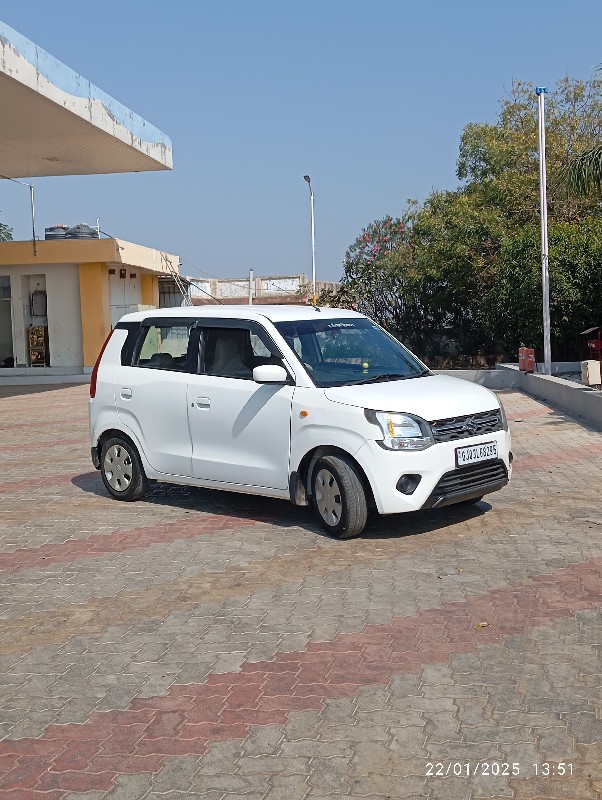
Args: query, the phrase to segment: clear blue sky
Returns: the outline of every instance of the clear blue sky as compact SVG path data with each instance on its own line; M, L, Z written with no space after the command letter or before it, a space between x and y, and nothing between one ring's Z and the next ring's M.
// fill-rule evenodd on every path
M407 198L424 199L433 188L456 188L455 168L460 135L467 122L495 121L499 102L516 78L551 87L563 76L587 79L602 60L602 5L599 0L504 0L424 0L412 3L399 0L113 0L43 0L3 0L0 10L1 19L169 135L174 145L174 171L166 173L35 179L38 234L53 223L101 222L102 231L181 255L184 274L243 277L252 266L256 275L311 273L310 204L304 174L311 174L315 194L317 278L339 280L345 251L366 224L387 214L401 214ZM15 238L28 238L30 225L27 190L0 180L0 220L14 227Z

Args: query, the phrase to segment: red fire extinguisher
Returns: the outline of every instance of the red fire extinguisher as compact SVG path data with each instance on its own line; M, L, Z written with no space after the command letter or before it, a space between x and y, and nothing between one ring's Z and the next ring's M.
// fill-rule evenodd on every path
M530 373L535 372L536 367L535 356L535 349L522 346L519 349L519 370L523 372Z

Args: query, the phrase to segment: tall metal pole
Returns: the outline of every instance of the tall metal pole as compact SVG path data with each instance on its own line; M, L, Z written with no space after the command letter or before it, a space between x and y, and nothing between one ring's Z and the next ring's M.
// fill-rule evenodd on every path
M304 180L309 184L311 212L311 227L312 249L312 295L313 299L312 302L315 307L316 304L316 287L315 264L315 226L314 203L314 194L312 189L310 175L305 175Z
M546 375L551 375L550 307L549 276L548 240L547 219L546 160L545 151L545 95L548 91L546 87L536 87L536 94L538 98L539 165L540 169L540 204L541 238L542 291L543 299L544 371Z
M252 306L253 300L253 271L252 267L249 271L249 275L248 298L248 304Z
M37 256L37 247L35 229L35 208L34 193L34 189L33 185L29 185L30 193L31 219L32 217L32 237L34 256Z
M29 187L32 230L32 239L34 256L37 256L37 244L35 230L35 212L34 189L33 185L10 177L8 176L0 175L0 178L8 179L12 182L28 187Z

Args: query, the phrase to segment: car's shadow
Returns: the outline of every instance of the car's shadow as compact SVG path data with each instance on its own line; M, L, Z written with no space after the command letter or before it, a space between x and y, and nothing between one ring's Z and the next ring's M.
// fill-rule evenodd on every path
M149 492L137 503L167 506L187 513L195 511L244 520L272 523L287 528L298 527L323 537L330 538L317 521L311 508L294 506L289 501L252 495L158 482L153 484ZM460 506L449 506L439 509L381 516L374 511L370 512L365 530L358 539L382 539L410 537L450 527L483 515L492 508L489 503L482 501L476 505ZM97 470L76 476L71 480L72 484L84 492L111 499Z

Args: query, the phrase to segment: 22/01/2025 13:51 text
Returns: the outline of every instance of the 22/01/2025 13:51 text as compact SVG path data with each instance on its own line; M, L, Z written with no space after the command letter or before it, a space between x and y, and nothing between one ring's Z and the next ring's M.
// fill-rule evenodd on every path
M487 776L496 777L500 776L511 777L517 777L521 775L520 762L478 762L474 763L468 762L427 762L425 776L430 777L452 777ZM571 777L573 773L573 764L566 762L543 762L531 764L529 773L536 777Z

